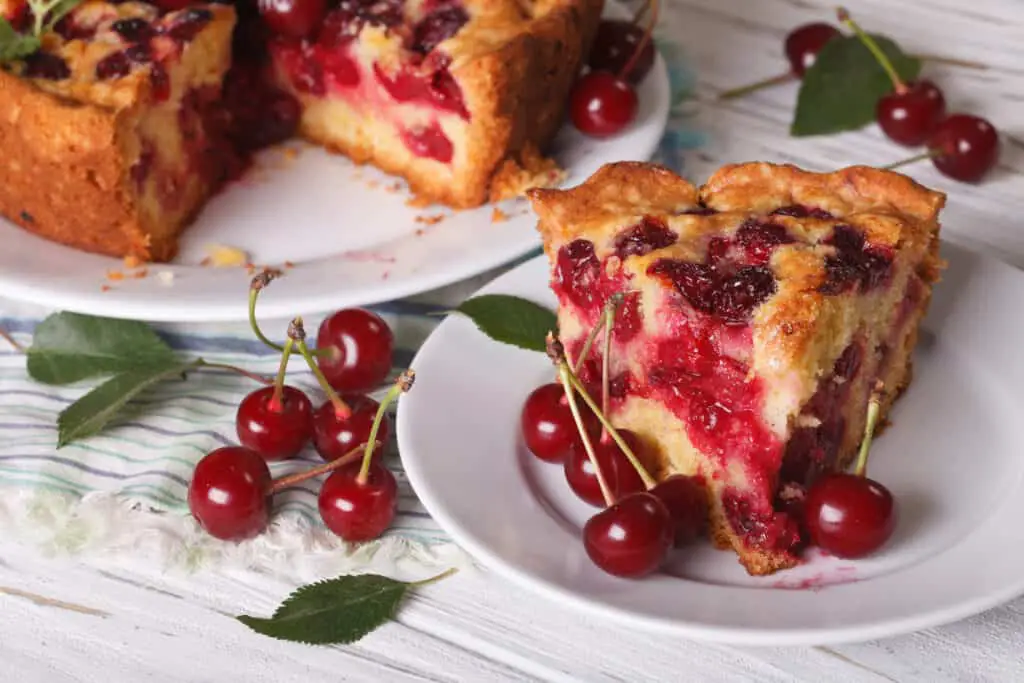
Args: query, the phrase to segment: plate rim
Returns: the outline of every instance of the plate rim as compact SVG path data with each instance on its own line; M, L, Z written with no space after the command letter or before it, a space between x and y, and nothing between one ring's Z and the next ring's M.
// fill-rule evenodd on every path
M509 563L463 527L449 512L444 502L437 497L421 465L425 460L418 457L415 435L411 433L409 414L423 397L413 401L412 394L398 403L396 430L404 470L415 493L428 512L454 541L496 574L558 603L565 604L582 612L647 630L687 637L695 640L744 646L797 646L830 645L871 640L898 635L947 624L982 613L1024 594L1024 574L996 589L991 589L953 603L871 623L849 626L788 628L774 630L757 627L727 626L708 624L636 612L574 592L556 582ZM971 533L923 561L894 572L896 576L923 564L940 561L1003 517L1002 511L1013 504L1012 492L982 519ZM541 255L523 263L489 282L472 295L502 293L528 269L541 269L546 272L546 256ZM1011 272L1018 282L1024 283L1022 273L1011 266L952 242L944 242L943 249L955 249L979 261L983 267ZM457 316L448 316L431 334L414 357L411 367L418 370L423 357L433 353L432 340L436 342L442 329L459 324ZM1024 489L1023 479L1016 484L1016 491ZM530 297L519 289L515 294ZM872 578L881 580L887 575Z

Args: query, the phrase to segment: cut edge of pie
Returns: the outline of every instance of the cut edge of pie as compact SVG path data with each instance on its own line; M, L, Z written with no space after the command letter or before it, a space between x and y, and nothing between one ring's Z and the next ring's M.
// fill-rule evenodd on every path
M641 457L660 479L676 473L701 477L708 493L711 537L717 547L734 549L748 572L763 575L797 564L805 541L798 517L804 491L821 473L845 468L854 456L863 434L869 395L878 380L882 383L881 422L911 379L912 352L942 264L938 256L938 216L946 198L898 173L855 166L830 173L811 173L789 165L750 163L724 166L699 189L668 169L651 164L624 162L604 166L580 186L565 190L539 189L529 192L551 267L551 286L559 301L558 325L567 352L574 360L610 295L624 293L612 331L609 413L614 425L636 432L644 448ZM602 343L595 343L582 365L581 378L599 395Z

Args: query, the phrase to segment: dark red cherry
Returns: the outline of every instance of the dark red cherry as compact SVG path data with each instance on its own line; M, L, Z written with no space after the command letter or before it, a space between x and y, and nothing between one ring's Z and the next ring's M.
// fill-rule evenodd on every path
M336 312L321 323L316 341L318 350L331 349L331 353L317 356L318 365L332 387L340 393L366 393L376 388L384 382L391 370L394 341L392 331L381 317L365 309L347 309Z
M258 453L266 459L271 461L292 458L298 453L309 439L313 429L313 409L310 400L301 390L284 385L280 402L274 398L274 387L263 387L252 392L243 399L239 406L236 417L236 427L239 440L242 445Z
M311 36L321 25L327 13L327 0L258 0L258 6L261 17L269 29L276 34L299 39Z
M644 576L656 570L664 560L672 544L674 533L670 514L666 506L655 496L647 492L630 494L589 519L583 529L584 546L589 557L598 567L613 575L632 578Z
M348 418L340 418L331 402L327 401L316 411L313 424L313 437L316 450L325 461L332 461L350 452L358 446L368 442L374 419L379 407L379 402L365 396L347 396L343 399L352 411ZM375 440L382 444L374 450L374 458L380 457L389 439L390 432L389 419L384 415Z
M268 492L271 484L271 475L265 460L258 453L243 447L224 447L213 451L200 460L195 469L188 488L188 505L193 516L204 530L211 535L222 540L241 540L255 536L267 527L269 516Z
M552 383L536 388L528 397L523 407L520 418L520 428L528 449L537 457L548 462L562 462L568 455L574 444L580 443L578 431L561 384ZM597 429L595 417L585 407L581 407L581 414L585 416L585 423L592 434L596 436Z
M946 104L942 91L932 82L927 79L906 84L905 90L890 93L879 100L876 107L876 119L880 127L889 138L900 144L908 146L918 146L925 143L937 129L946 112Z
M804 522L812 543L834 555L844 558L858 558L869 554L881 547L892 535L896 523L895 504L892 494L881 484L868 478L846 473L837 473L824 476L812 485L808 492L803 506Z
M997 131L989 121L972 115L955 114L948 117L941 123L928 143L934 165L942 174L964 182L976 182L995 166L999 155L999 139Z
M630 21L620 20L601 20L588 59L589 67L595 71L605 71L617 74L621 73L635 53L638 46L645 36L645 30ZM631 83L636 84L642 81L651 70L655 57L654 41L648 40L643 50L628 74L621 74Z
M602 138L617 134L636 118L638 106L638 97L633 87L627 82L608 71L591 71L580 78L573 87L570 97L570 116L575 128L592 137Z
M785 53L790 65L792 74L798 78L802 78L807 69L813 64L824 45L833 39L842 35L838 29L826 23L810 23L798 27L788 34L785 41Z
M379 537L390 525L395 515L397 500L397 485L393 473L374 459L370 464L367 480L363 483L358 482L359 463L338 469L329 476L322 486L318 500L319 512L326 526L337 535L350 542L368 541Z
M629 494L646 490L643 480L615 442L610 439L606 440L595 439L592 443L599 466L612 495L615 500ZM570 450L564 464L564 470L568 484L575 494L586 502L599 507L605 507L605 503L594 467L582 443L577 443ZM638 442L634 434L620 429L620 434L636 454Z
M675 529L675 545L683 545L691 542L704 532L707 523L708 503L705 487L699 477L680 475L672 475L649 491L661 500L670 512Z

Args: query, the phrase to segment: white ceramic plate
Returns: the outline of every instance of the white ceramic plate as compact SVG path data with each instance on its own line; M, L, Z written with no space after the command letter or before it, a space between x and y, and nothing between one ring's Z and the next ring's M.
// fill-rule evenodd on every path
M453 214L437 207L417 208L407 206L408 192L394 178L368 168L360 170L346 159L311 147L292 145L301 151L296 157L280 148L264 154L253 172L215 198L182 237L180 255L172 266L151 268L148 278L109 282L106 271L123 268L119 260L84 253L44 241L0 219L0 292L3 296L76 312L144 320L195 322L241 320L246 317L246 294L251 276L242 268L218 269L199 266L210 243L244 249L253 264L295 264L261 299L261 314L269 318L318 313L345 306L370 304L395 299L449 284L505 263L539 246L534 217L523 199L499 204L508 220L492 223L493 205ZM568 173L567 186L577 185L606 162L650 159L664 131L670 106L670 88L665 64L659 54L653 69L638 89L640 108L636 120L621 134L601 142L587 138L567 124L554 142L553 156ZM160 270L175 273L171 287L154 274ZM608 14L623 16L622 7L610 6ZM439 223L427 222L444 215Z
M1020 360L1019 302L1024 298L1024 273L950 245L943 246L950 266L937 290L915 359L915 380L895 409L892 426L874 445L869 472L893 491L901 512L895 537L875 556L855 562L816 556L803 566L766 578L747 577L731 552L714 551L708 543L677 552L666 572L640 580L617 579L603 573L588 560L579 535L584 521L596 510L577 500L565 483L561 467L542 463L527 453L518 436L518 413L528 392L554 375L546 357L491 341L460 315L446 320L427 341L412 364L418 374L415 388L399 402L398 437L405 469L424 506L458 543L492 569L556 601L613 619L615 624L648 627L695 638L751 645L817 644L877 638L950 622L988 609L1024 592L1024 461L1019 428L1024 409L1024 364ZM553 307L547 284L547 264L541 256L497 279L483 292L516 294Z

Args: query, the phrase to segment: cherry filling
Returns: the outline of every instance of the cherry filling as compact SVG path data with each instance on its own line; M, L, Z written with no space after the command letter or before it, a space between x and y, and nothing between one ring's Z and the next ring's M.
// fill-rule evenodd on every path
M374 64L374 72L378 80L391 97L398 102L421 102L433 105L439 109L454 113L468 121L470 117L459 86L448 69L450 58L446 55L438 55L425 63L421 69L413 69L408 66L403 67L393 74L386 73L378 64ZM432 61L432 69L428 66Z
M877 287L888 281L891 274L893 254L890 248L868 244L863 233L850 225L841 224L834 227L832 236L823 242L835 248L835 253L827 257L825 262L826 280L818 290L825 294L839 294L859 286L864 291Z
M790 206L781 207L772 211L770 215L795 217L796 218L811 218L824 220L828 220L836 218L830 213L820 208L803 205L788 205Z
M678 240L678 235L667 227L663 221L646 215L639 224L623 231L616 237L615 244L616 254L621 258L637 255L644 255L658 249L669 247Z
M758 507L750 498L732 489L726 489L722 496L724 513L734 531L742 538L748 547L786 551L794 551L801 545L802 541L799 521L792 515L786 512L776 512Z
M744 251L747 259L751 263L761 265L769 262L772 252L777 246L790 243L794 241L788 234L785 228L780 225L758 221L754 219L748 219L739 228L736 235L736 240Z
M697 310L719 318L727 324L738 325L746 324L753 310L774 293L776 285L772 270L763 266L743 266L732 268L722 263L715 264L699 263L668 259L660 259L649 267L648 274L662 278L672 283L679 293Z
M68 78L71 73L67 63L61 56L50 53L39 51L25 58L25 67L24 76L31 78L39 78L53 80L60 80Z
M463 7L452 4L434 10L418 22L413 29L410 49L421 54L426 54L433 50L440 43L455 35L469 19L469 15Z
M441 129L438 123L434 122L428 126L403 130L401 134L403 141L412 153L421 157L431 158L443 163L449 163L453 157L453 147L451 142Z

